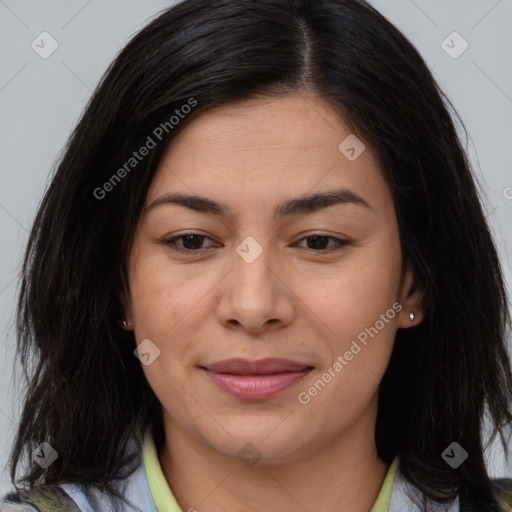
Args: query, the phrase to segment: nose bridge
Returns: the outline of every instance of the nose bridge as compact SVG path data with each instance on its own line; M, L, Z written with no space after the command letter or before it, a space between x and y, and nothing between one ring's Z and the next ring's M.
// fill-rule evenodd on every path
M235 259L235 285L240 284L245 291L249 287L255 287L259 293L263 293L272 287L271 256L272 252L269 242L260 237L261 243L252 236L247 236L236 248L237 257Z

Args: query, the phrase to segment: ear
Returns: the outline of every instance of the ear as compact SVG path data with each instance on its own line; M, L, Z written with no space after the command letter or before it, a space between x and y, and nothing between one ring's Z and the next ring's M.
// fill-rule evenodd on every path
M119 292L118 295L120 301L123 307L124 314L124 318L120 319L121 325L123 329L128 331L133 330L133 324L134 326L132 310L131 308L130 301L127 297L127 294L124 292ZM123 320L129 325L126 326L123 325Z
M399 294L399 301L402 306L398 319L398 328L406 328L415 326L422 322L424 317L424 293L417 285L412 265L409 264L406 271ZM414 313L414 319L410 320L410 313Z

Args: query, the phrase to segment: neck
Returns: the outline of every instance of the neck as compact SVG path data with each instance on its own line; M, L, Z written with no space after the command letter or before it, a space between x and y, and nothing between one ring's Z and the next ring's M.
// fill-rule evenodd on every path
M238 459L221 454L198 440L167 417L164 422L165 426L166 441L160 452L160 460L164 474L175 497L183 511L217 512L229 510L266 510L272 503L272 509L282 512L295 512L299 510L314 510L318 512L368 512L374 504L389 467L377 455L374 439L374 422L362 416L350 429L328 441L320 440L316 446L311 446L293 460L277 463L267 463L262 460L251 466L246 466Z

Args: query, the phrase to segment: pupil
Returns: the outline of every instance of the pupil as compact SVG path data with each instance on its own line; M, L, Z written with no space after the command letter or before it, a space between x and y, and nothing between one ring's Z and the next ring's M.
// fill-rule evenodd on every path
M308 247L314 249L325 249L326 245L327 237L323 236L313 236L308 238ZM310 243L309 243L312 239L313 241L313 245L316 247L310 247ZM323 241L325 243L320 243ZM319 245L321 246L319 248L318 244Z
M188 235L184 237L183 242L184 246L188 249L192 249L197 248L196 245L200 246L202 241L203 236L197 235ZM189 246L191 241L191 243L192 247Z

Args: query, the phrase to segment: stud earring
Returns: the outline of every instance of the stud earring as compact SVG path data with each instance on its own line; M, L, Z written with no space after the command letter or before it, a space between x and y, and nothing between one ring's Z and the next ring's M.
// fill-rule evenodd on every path
M409 315L410 320L413 321L415 317L414 313L412 311Z
M121 325L124 330L130 330L127 328L132 326L132 325L127 323L126 320L122 320Z

